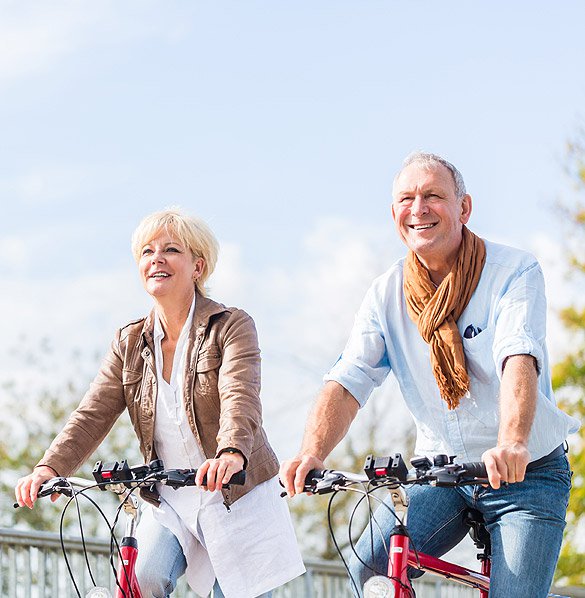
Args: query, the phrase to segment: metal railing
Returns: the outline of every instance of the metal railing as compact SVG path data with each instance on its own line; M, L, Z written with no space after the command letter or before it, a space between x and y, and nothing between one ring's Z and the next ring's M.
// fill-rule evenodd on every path
M59 535L55 533L23 531L0 528L0 595L5 598L77 598L77 594L71 581L63 554ZM305 559L307 573L273 592L275 598L351 598L345 570L340 563L313 559ZM113 576L110 563L110 542L104 539L86 538L85 543L88 561L97 585L107 585L106 580L111 580L113 592ZM478 595L470 588L427 575L416 582L417 598L471 598ZM66 536L63 541L77 585L82 596L94 585L89 574L80 537ZM195 594L188 589L182 578L172 598L194 598ZM585 589L573 588L563 588L561 593L576 598L585 597Z

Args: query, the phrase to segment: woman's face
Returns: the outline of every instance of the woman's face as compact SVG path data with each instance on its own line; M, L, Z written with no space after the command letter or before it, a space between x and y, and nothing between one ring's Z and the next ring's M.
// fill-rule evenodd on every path
M175 237L165 231L161 232L142 247L139 263L139 270L145 290L155 299L184 301L192 297L194 292L194 282L202 273L204 262L203 258L194 258L189 248L185 246Z

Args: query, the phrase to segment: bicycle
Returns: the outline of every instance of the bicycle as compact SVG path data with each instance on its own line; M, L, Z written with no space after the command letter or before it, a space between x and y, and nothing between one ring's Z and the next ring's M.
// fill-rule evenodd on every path
M138 544L136 538L136 529L140 517L139 502L134 494L138 488L150 488L159 482L175 489L195 485L196 469L165 469L161 460L155 460L146 465L130 466L125 460L105 463L100 460L96 463L92 472L94 480L75 477L55 477L43 483L37 497L45 497L57 493L69 498L62 511L59 530L62 550L69 575L78 597L82 598L68 559L63 539L63 528L64 516L70 504L75 501L77 509L85 560L93 588L86 594L84 598L113 598L108 588L96 585L91 569L86 549L77 497L82 496L93 504L105 521L110 532L110 561L116 582L115 598L142 598L135 572L135 566L138 553ZM85 494L87 490L96 488L112 492L120 497L120 504L112 526L97 503L90 497ZM114 531L122 509L126 515L125 534L118 544ZM242 486L245 482L245 470L233 475L226 487L233 484ZM118 557L117 567L114 561L116 553ZM16 502L14 508L19 506Z
M436 455L432 463L427 457L411 459L414 470L409 471L400 453L390 457L376 457L370 454L365 460L364 475L334 470L311 470L306 477L304 491L313 494L324 494L333 493L329 505L329 513L335 495L341 491L354 491L363 494L354 511L364 499L372 497L372 491L384 488L389 490L397 524L387 545L388 567L386 574L376 571L363 586L363 598L415 598L415 591L407 573L409 567L470 586L478 590L480 598L488 598L491 568L491 546L489 533L485 526L482 514L474 509L467 509L465 520L470 529L470 535L479 553L477 557L481 564L480 572L420 552L412 545L407 526L408 498L405 487L411 485L430 485L440 487L451 487L467 485L488 485L486 467L480 462L457 464L452 456ZM336 540L329 520L330 533L355 590L359 592ZM548 597L569 598L550 593ZM350 544L352 548L351 529L352 514L350 521Z

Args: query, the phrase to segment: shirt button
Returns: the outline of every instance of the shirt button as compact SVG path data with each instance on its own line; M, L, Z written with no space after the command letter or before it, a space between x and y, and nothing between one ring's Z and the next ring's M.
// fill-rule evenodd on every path
M153 410L152 409L148 409L146 412L146 414L148 417L152 417L153 413Z

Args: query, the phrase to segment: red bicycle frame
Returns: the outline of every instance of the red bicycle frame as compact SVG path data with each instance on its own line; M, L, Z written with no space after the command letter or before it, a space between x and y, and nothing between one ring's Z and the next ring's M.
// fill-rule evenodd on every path
M423 553L417 552L411 549L409 538L405 530L408 502L406 494L402 488L391 490L395 513L401 523L391 537L389 550L388 575L395 592L395 598L411 598L411 583L407 575L408 566L451 579L478 589L480 598L488 598L490 582L491 562L489 558L485 557L481 560L481 572L477 572Z
M127 516L126 528L124 537L121 542L118 556L117 583L115 598L142 598L142 596L135 573L135 566L138 553L138 546L135 534L140 512L138 506L138 502L135 496L131 494L126 494L123 499L123 509Z

